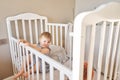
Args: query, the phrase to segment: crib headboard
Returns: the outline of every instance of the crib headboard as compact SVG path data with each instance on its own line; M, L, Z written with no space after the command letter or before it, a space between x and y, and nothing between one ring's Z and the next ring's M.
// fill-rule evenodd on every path
M18 39L21 39L19 38L24 39L30 41L32 43L33 43L35 39L35 42L38 42L38 37L41 32L43 32L44 29L41 29L46 27L46 25L45 23L47 23L47 17L38 15L37 14L29 13L23 13L25 14L20 14L16 16L8 17L7 20L7 25L8 29L9 37L14 37Z
M94 67L95 73L94 80L105 80L109 78L109 80L114 79L112 80L117 80L120 74L118 74L120 71L119 67L120 65L120 52L119 54L120 46L120 7L120 3L114 2L110 2L110 3L102 5L95 10L81 13L77 15L74 21L74 27L73 46L73 80L83 80L83 63L85 61L83 60L88 61L88 69L87 80L91 80L92 67L93 69ZM101 73L104 75L102 79L101 74Z

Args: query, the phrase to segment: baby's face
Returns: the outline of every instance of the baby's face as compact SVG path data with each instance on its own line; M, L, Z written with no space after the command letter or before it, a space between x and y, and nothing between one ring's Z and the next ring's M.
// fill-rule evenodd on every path
M40 46L44 47L48 47L49 46L51 41L49 40L51 39L46 38L43 36L40 40Z

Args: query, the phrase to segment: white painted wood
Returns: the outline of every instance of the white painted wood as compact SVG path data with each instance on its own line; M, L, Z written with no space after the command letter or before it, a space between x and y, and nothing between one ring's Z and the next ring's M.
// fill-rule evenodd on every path
M40 42L39 41L38 35L39 36L38 32L38 28L37 25L38 27L37 20L35 20L35 31L36 39L36 43Z
M26 40L26 31L25 26L25 22L26 21L22 20L22 24L23 32L24 39Z
M30 43L34 44L33 43L33 35L31 23L31 20L28 20L29 30L30 39Z
M90 46L88 58L88 71L87 69L88 73L87 76L88 80L91 80L92 76L91 78L92 73L91 75L92 71L92 67L93 61L94 51L95 37L96 28L95 25L92 25L92 29L91 32L92 30L91 35Z
M97 9L92 11L80 13L80 14L76 16L74 23L74 27L73 50L73 74L72 79L75 80L83 80L82 74L81 74L83 71L83 60L84 55L83 54L84 50L87 50L85 45L85 48L84 46L84 42L86 39L84 37L86 36L84 32L82 32L84 27L89 28L90 25L94 25L95 27L98 23L102 22L106 24L101 24L103 25L99 28L104 27L102 26L107 27L109 26L110 29L111 30L108 30L109 33L110 34L105 36L106 32L106 30L104 29L101 30L101 37L99 37L100 42L97 46L99 51L96 51L99 53L97 59L94 64L97 64L97 69L96 67L95 72L97 72L94 79L97 80L110 80L114 78L113 76L115 75L112 74L115 74L116 77L118 74L111 72L115 72L114 71L113 63L116 68L116 70L118 70L117 67L119 62L118 59L117 60L118 62L115 62L115 55L117 56L118 54L114 54L117 53L115 49L116 49L120 48L115 44L120 41L116 41L117 36L117 33L113 32L113 29L117 26L113 25L120 20L115 16L119 14L117 12L112 14L112 11L113 13L115 9L120 7L118 4L119 3L112 2L109 4L104 4L104 6L101 6ZM91 59L88 59L88 70L89 68L88 76L88 80L91 80L91 73L93 64L92 66L92 57L94 54L94 38L89 38L88 43L89 44L91 49L90 51L86 51L84 52L88 52L87 54L88 58L91 58ZM103 66L105 67L104 69L103 76L101 76L101 72L103 68ZM107 43L103 41L106 40L104 41L108 40L108 44L105 44ZM92 42L93 40L92 45L90 45L91 40ZM108 46L106 47L108 48L104 48L104 45ZM109 66L109 62L112 62L111 66L110 64ZM104 59L105 65L102 62ZM112 26L110 26L108 25L111 23ZM111 36L114 35L116 36L116 37ZM99 31L98 29L98 32L96 31L97 34ZM105 58L103 55L104 52ZM83 37L84 39L82 42ZM108 36L107 37L107 38L104 37ZM92 51L93 53L93 54L91 53ZM91 54L88 54L89 52ZM112 54L112 55L110 54L111 52ZM117 79L118 78L114 79L117 80ZM82 47L83 45L83 49ZM112 53L113 51L114 53ZM110 75L109 73L110 71ZM82 36L83 35L85 36ZM106 51L108 52L105 52Z
M102 65L101 67L102 63L103 52L104 46L104 44L105 40L104 42L105 37L106 27L106 22L102 22L104 23L101 25L102 28L100 32L100 41L99 50L98 61L99 63L97 65L97 80L100 80L101 73L101 69Z
M119 27L120 29L119 25L118 27L119 23L116 24L118 25L113 27L116 27L115 36L113 43L113 47L112 56L110 68L110 75L109 80L111 80L113 75L113 70L115 59L115 55L117 54L115 54L117 49L118 39L118 35L120 30Z
M17 20L15 20L15 23L16 35L19 40L19 33L18 24Z

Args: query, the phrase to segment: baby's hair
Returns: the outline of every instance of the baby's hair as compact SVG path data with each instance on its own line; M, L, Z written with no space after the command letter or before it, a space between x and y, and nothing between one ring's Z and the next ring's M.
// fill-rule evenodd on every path
M45 32L41 33L41 35L39 37L40 40L44 35L45 38L50 39L51 42L52 38L52 35L48 32Z

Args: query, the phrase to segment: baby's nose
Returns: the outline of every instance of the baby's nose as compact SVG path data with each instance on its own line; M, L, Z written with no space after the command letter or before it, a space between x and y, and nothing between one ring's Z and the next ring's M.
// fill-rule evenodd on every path
M47 41L45 44L48 45Z

